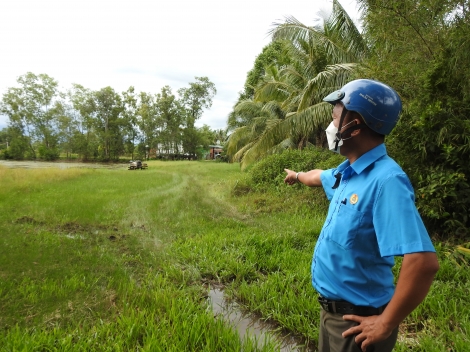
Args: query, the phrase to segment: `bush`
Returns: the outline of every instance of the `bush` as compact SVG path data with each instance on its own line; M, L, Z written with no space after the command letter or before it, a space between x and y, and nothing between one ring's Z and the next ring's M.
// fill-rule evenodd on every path
M38 151L40 158L47 161L53 161L59 159L60 155L60 151L58 149L54 148L49 148L43 145L41 145L40 147L39 145Z
M470 27L466 1L459 5L441 0L431 2L401 1L387 1L388 10L378 5L386 2L359 1L371 5L364 18L364 27L374 44L374 54L369 57L363 66L367 70L364 75L384 82L396 88L402 99L404 109L399 123L387 140L390 155L398 162L409 176L416 192L416 205L429 231L447 237L468 236L470 203L470 165L468 161L470 150L470 62L467 57L470 50ZM405 15L399 11L393 11L399 6L413 10Z
M468 161L470 124L463 108L459 111L457 102L448 107L439 102L429 103L424 102L410 106L408 111L404 113L388 144L390 153L399 163L408 175L415 189L417 207L429 231L439 233L447 237L459 236L464 237L468 236L470 201L470 188L469 184L470 168Z
M315 147L311 147L301 150L287 150L282 153L269 156L255 164L248 170L251 175L253 183L257 185L276 183L283 180L285 177L284 169L289 169L297 171L308 171L316 168L321 169L333 168L345 160L342 156L325 149Z
M315 168L326 169L334 167L344 161L344 157L325 149L319 149L314 146L303 150L286 150L280 154L271 155L251 166L239 181L238 180L232 191L232 195L240 197L253 193L247 200L253 204L244 204L252 207L255 212L303 212L308 213L317 212L322 213L327 211L329 203L322 188L310 188L300 184L289 186L283 183L286 174L283 169L287 168L296 171L308 171Z

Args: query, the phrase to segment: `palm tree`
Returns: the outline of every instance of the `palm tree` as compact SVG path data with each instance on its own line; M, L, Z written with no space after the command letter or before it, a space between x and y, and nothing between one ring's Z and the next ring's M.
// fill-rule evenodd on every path
M274 101L266 103L256 101L249 99L238 102L229 118L228 129L232 131L228 138L227 147L227 154L231 156L233 161L237 161L248 160L245 156L246 151L249 151L255 141L259 139L263 132L278 121L285 118L284 112L278 103Z
M231 142L233 133L229 139L229 151L238 146L236 154L240 159L243 168L266 155L277 152L287 147L303 148L313 142L318 145L323 144L322 132L330 120L331 108L329 104L322 102L323 97L347 83L354 76L354 72L368 54L368 48L358 29L338 1L333 0L333 9L331 15L320 14L323 20L311 27L304 25L292 17L288 17L284 23L275 25L271 33L274 40L283 40L292 63L284 67L267 66L265 75L255 88L255 94L253 103L270 104L270 106L279 106L283 112L277 119L271 119L260 133L252 133L252 129L247 126L239 126L240 131L233 137L238 143ZM239 137L243 131L244 137Z
M227 138L227 131L223 129L218 129L214 131L214 141L212 141L216 144L224 144Z

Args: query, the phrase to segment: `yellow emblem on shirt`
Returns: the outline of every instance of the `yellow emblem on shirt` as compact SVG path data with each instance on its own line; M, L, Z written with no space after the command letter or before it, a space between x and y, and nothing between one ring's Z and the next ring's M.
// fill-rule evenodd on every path
M352 204L356 204L358 201L358 196L357 194L353 194L350 198L350 203Z

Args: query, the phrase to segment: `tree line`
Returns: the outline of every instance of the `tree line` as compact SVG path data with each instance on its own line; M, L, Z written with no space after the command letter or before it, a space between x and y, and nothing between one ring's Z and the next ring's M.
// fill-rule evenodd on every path
M138 92L131 86L125 92L119 93L109 86L95 91L86 88L78 84L73 84L71 89L63 92L58 89L58 82L46 74L36 74L29 72L17 79L18 86L9 88L3 96L0 105L0 112L8 117L8 127L0 131L0 149L3 153L3 157L16 160L29 159L57 160L63 153L67 158L75 154L80 160L113 161L118 160L120 156L127 155L133 159L146 157L151 151L153 157L177 158L179 157L198 158L209 145L225 138L224 130L213 131L209 126L195 127L195 123L202 115L204 109L211 107L213 98L216 93L216 86L206 77L198 77L186 87L178 90L175 96L170 86L164 86L158 94Z
M418 208L430 229L456 236L468 236L470 200L469 174L470 124L469 114L470 98L470 13L469 0L358 0L362 15L359 29L337 0L333 0L332 13L320 14L314 25L306 25L291 17L287 17L284 22L274 24L271 31L272 41L256 58L253 69L248 72L244 89L228 118L229 136L226 147L227 155L245 168L272 154L281 153L287 149L301 149L309 147L325 147L325 129L331 120L331 107L322 101L323 97L340 88L346 83L357 78L367 78L379 80L393 87L403 99L403 110L399 123L386 142L388 151L407 172L415 188Z

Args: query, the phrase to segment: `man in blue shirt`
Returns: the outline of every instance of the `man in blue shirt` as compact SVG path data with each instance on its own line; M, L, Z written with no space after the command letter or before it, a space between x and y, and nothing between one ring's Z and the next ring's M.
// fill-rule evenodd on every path
M287 175L284 182L291 185L300 182L310 187L322 186L330 202L329 211L315 248L311 269L313 286L320 295L321 313L319 348L320 352L367 351L386 352L392 350L396 342L399 323L420 304L427 294L439 266L434 248L414 203L414 191L407 176L396 162L387 155L383 137L390 133L396 124L401 110L401 102L397 93L385 84L371 80L362 79L351 82L323 99L333 105L332 122L326 130L330 149L343 155L348 159L333 170L313 170L303 173L286 169ZM404 256L396 288L392 271L395 256Z

